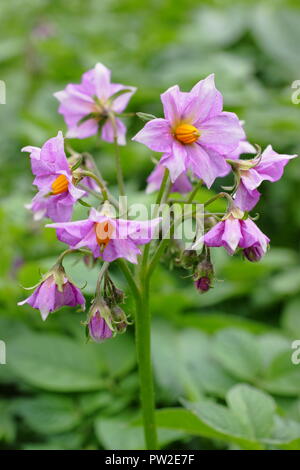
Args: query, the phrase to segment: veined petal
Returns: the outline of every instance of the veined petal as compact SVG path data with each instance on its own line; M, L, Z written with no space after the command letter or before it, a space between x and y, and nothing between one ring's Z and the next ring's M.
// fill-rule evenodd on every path
M78 138L82 139L85 138L90 137L97 134L98 130L98 123L96 119L90 119L84 122L80 123L79 124L80 119L84 116L79 116L77 115L72 117L72 122L74 122L74 124L70 125L70 117L69 115L69 119L65 118L66 122L69 127L66 135L67 135L68 138Z
M97 63L94 68L94 75L92 79L92 80L94 84L97 97L101 100L105 100L109 97L110 93L110 80L111 74L110 70L101 63Z
M282 177L285 165L287 164L290 159L297 157L296 153L293 155L279 154L274 151L271 145L269 145L262 154L261 159L255 169L261 176L262 180L267 180L273 182L278 181Z
M230 169L223 156L217 153L210 149L207 149L196 143L195 144L189 145L187 151L187 167L191 169L194 174L200 179L203 179L207 187L211 187L214 181L217 177L224 176Z
M172 148L172 152L166 154L161 158L160 162L164 167L169 169L171 182L174 183L179 176L186 170L186 162L187 154L186 147L179 142L174 140Z
M56 229L57 238L64 243L69 244L70 248L74 248L90 231L93 226L94 226L94 222L88 219L74 222L57 223L51 224L47 224L46 227Z
M267 245L269 244L270 240L257 226L250 218L241 221L242 238L240 242L241 248L247 248L252 246L256 244L259 244L264 252L265 253L267 249Z
M181 118L181 105L180 107L181 99L181 93L179 89L178 85L175 85L162 94L161 95L161 100L163 105L165 118L170 124L172 126L179 122Z
M114 142L114 128L112 122L108 118L102 128L101 134L101 138L105 141L110 142ZM125 134L126 136L126 128L124 124L120 119L116 118L115 121L116 125L117 139L119 145L125 145L126 143Z
M223 245L222 237L224 232L225 226L225 225L224 221L220 221L211 229L204 235L204 242L207 246L214 247L219 247Z
M249 190L244 186L243 182L241 182L237 190L234 198L235 204L237 207L243 211L251 211L259 201L260 195L259 191L255 189L253 190Z
M105 248L102 254L102 257L104 261L112 262L116 259L121 258L127 259L131 263L137 264L137 257L141 252L140 250L132 240L128 239L115 239L117 240L112 239Z
M183 112L182 118L194 123L197 123L196 127L198 127L201 123L218 115L222 112L223 106L223 99L221 93L216 89L214 79L214 74L210 74L206 79L200 81L194 86L189 94L190 98Z
M235 150L241 140L245 139L245 133L236 115L232 113L222 112L221 114L203 122L200 124L199 129L201 134L200 139L200 143L215 150L221 154L226 155Z
M233 219L229 218L225 220L225 227L224 232L222 236L223 245L230 255L232 255L235 251L238 246L242 236L240 224L240 220L238 219Z
M123 84L111 84L110 91L110 96L122 90L128 90L128 93L127 91L123 93L119 96L114 99L111 105L111 109L115 112L118 113L122 113L126 107L133 94L136 92L137 88L136 87L121 85Z
M154 119L146 123L146 124L142 130L138 132L132 140L142 143L154 151L161 152L168 152L170 153L174 139L171 133L170 123L165 119L157 118L159 119Z

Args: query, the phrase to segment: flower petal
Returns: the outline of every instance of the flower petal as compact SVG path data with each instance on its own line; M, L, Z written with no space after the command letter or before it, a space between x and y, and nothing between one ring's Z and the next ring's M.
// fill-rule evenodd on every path
M229 254L232 255L235 251L238 246L242 236L240 224L240 219L235 219L229 218L225 220L225 227L224 232L222 236L223 245Z
M161 158L160 162L164 167L169 169L171 182L174 183L179 176L186 170L186 160L187 154L185 146L178 141L174 140L172 148L172 154L166 154Z
M177 84L164 92L161 96L161 100L163 104L165 118L169 123L172 126L179 122L181 118L181 105L180 107L181 99L181 93Z
M164 119L158 118L160 119L154 119L146 123L143 129L134 136L132 140L139 142L145 145L154 151L161 152L170 152L172 148L173 141L175 140L172 135L170 125L168 121Z
M222 112L223 106L223 98L220 92L216 89L214 79L214 74L210 74L206 79L200 81L194 86L189 94L190 98L183 112L182 118L191 122L192 123L196 123L195 126L198 127L201 123L218 115Z
M114 142L114 128L112 122L108 118L102 128L101 134L101 138L105 141L110 142ZM125 134L126 136L126 128L122 121L116 117L115 121L116 125L117 139L119 145L125 145L126 143Z
M245 139L245 134L238 118L234 113L222 112L221 114L203 122L199 127L200 133L201 133L199 141L202 144L213 149L221 154L226 155L235 150L241 140Z
M248 190L244 185L243 182L241 182L236 192L235 197L234 196L235 205L243 211L251 211L255 206L258 202L260 198L260 193L256 189L252 190Z
M207 187L211 187L214 181L218 177L223 176L229 172L230 168L226 162L223 156L218 153L213 151L212 149L208 149L203 147L197 143L189 145L187 149L187 166L198 178L203 180L207 186Z

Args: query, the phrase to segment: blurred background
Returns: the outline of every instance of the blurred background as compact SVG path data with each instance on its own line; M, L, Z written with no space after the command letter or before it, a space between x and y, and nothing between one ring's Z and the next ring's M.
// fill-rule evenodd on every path
M53 94L70 82L79 82L82 74L100 61L112 70L113 81L139 87L127 110L163 115L158 94L176 83L186 92L200 79L214 72L217 86L224 95L225 110L235 111L243 119L249 140L263 147L271 143L279 153L300 153L300 105L292 104L292 82L300 78L300 12L297 1L276 1L114 0L71 0L67 2L39 0L11 0L0 5L0 79L6 83L6 104L0 104L1 195L0 224L1 261L0 266L0 339L6 343L7 365L0 365L0 449L137 449L143 446L139 417L138 386L132 326L123 336L100 345L85 344L83 314L66 308L53 315L43 324L38 312L28 307L17 307L16 303L28 294L20 287L34 285L63 248L52 231L33 221L31 215L23 206L34 195L28 155L19 151L25 145L39 146L65 126ZM275 184L263 183L263 196L257 208L260 218L257 223L271 239L271 250L261 263L253 264L219 250L214 255L217 280L213 289L201 297L194 289L191 279L180 269L170 270L167 262L160 267L152 281L153 357L157 396L160 446L175 449L285 448L300 449L300 365L293 365L290 358L292 341L300 338L300 261L299 244L300 212L299 208L300 160L295 159L286 168L284 178ZM130 200L151 202L153 198L144 194L146 177L153 168L152 155L144 146L129 141L143 123L137 119L128 120L128 147L120 149ZM92 138L84 141L71 141L74 149L91 151L114 192L115 176L111 146ZM92 296L97 272L68 259L65 264L74 280L82 286L87 297ZM240 395L246 396L253 409L243 421L242 431L221 413L235 414ZM199 201L205 200L212 191L221 190L219 180L211 191L199 191ZM123 277L116 270L114 278L119 287L126 288ZM124 308L129 315L134 310L129 296ZM85 217L87 209L80 206L74 218Z

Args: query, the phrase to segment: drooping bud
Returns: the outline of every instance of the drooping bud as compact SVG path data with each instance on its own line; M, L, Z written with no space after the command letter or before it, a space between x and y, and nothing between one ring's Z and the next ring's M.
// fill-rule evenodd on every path
M243 251L244 256L251 262L258 262L264 255L265 254L263 250L260 246L255 246L255 245L248 248L245 248Z
M18 303L18 305L23 305L27 303L36 309L40 310L43 321L46 320L49 314L54 312L64 306L72 306L74 307L78 305L84 310L85 308L85 300L80 290L68 277L61 263L57 263L48 273L43 276L41 281L40 281L32 295L23 301Z
M200 293L204 293L208 291L209 290L211 286L211 282L210 278L206 277L202 277L196 281L195 282L195 286L198 291L200 291Z
M113 336L114 330L112 323L112 317L111 312L108 306L105 301L101 298L96 298L90 310L88 323L87 323L89 335L92 340L96 342L101 342Z
M194 272L193 278L195 282L195 286L197 290L201 293L204 293L208 291L212 286L212 281L214 277L214 271L213 266L208 256L200 262L197 266L195 271Z
M124 333L126 330L128 324L128 320L126 315L125 313L119 306L115 305L111 309L113 321L116 329L119 333Z

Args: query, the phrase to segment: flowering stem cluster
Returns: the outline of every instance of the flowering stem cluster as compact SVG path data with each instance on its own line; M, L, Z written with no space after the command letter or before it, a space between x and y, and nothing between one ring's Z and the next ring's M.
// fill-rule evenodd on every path
M135 327L136 348L140 382L140 389L146 448L158 449L155 415L154 387L151 359L151 336L150 289L151 278L163 255L189 272L197 290L203 294L213 287L214 269L210 247L224 247L231 256L241 250L244 258L252 262L260 260L267 250L270 239L260 231L249 214L260 198L258 188L264 180L274 182L281 178L286 163L297 155L280 155L269 146L257 156L248 160L239 158L244 153L255 153L255 149L247 140L241 122L234 113L224 112L222 96L215 86L213 75L199 81L189 93L184 93L175 85L160 96L164 110L164 119L142 113L123 113L136 88L111 82L110 70L100 63L83 75L81 84L70 84L63 90L54 94L60 103L59 111L68 126L67 137L83 139L95 135L114 145L117 182L120 197L126 194L121 162L120 146L126 144L126 128L121 118L130 115L136 115L146 122L145 127L132 139L163 155L148 178L146 192L157 192L156 205L150 220L134 220L110 192L93 157L88 153L79 154L66 145L62 132L46 142L41 148L28 146L22 150L29 153L37 193L28 207L36 220L47 218L54 222L45 226L56 229L57 238L68 246L48 273L43 276L32 295L18 304L27 304L40 310L43 320L64 305L85 308L85 300L80 290L65 271L63 264L65 256L77 252L88 265L102 263L95 289L95 295L88 312L85 324L88 338L99 343L125 332L129 321L121 306L124 301L124 294L114 283L109 274L110 265L115 262L124 275L136 304ZM175 240L175 233L178 226L187 220L197 218L198 201L197 196L203 184L210 188L217 178L227 175L232 170L235 183L230 192L222 191L202 202L204 229L200 235L196 233L187 251L182 240ZM171 205L174 201L190 206L190 212L177 216L173 211L168 230L163 233L161 212L162 206ZM73 209L77 202L90 209L85 220L72 221ZM207 207L220 198L227 198L227 209L224 213L208 212ZM84 199L92 194L100 205L97 209ZM169 195L175 192L185 195L183 199L172 200ZM65 147L71 155L66 156Z

